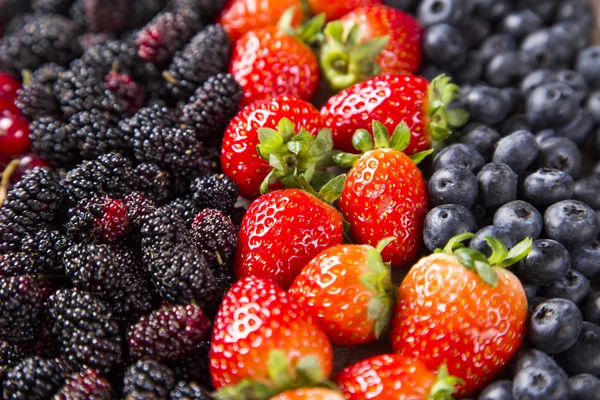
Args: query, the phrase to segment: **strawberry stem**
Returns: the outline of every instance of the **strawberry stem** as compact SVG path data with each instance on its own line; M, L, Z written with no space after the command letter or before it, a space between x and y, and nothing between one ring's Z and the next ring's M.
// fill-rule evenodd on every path
M437 379L432 387L430 392L426 400L450 400L454 397L451 396L457 391L456 385L464 384L464 381L460 378L449 375L446 365L442 365L439 370L437 375Z
M459 97L460 89L458 85L451 83L451 79L447 76L443 74L430 81L428 92L429 104L428 113L430 124L429 124L433 139L436 141L442 141L448 138L452 133L453 129L461 127L467 123L469 116L468 112L463 108L455 107L450 109L449 105Z

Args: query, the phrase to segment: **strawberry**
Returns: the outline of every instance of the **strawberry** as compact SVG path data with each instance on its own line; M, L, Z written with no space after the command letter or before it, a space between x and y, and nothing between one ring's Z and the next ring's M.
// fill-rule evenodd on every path
M454 386L461 380L448 375L446 367L442 367L437 375L429 370L421 361L399 355L378 355L358 362L344 369L337 374L334 380L338 385L347 400L379 399L384 400L425 400L434 399L439 400L452 399L451 395L456 391Z
M237 277L243 277L251 275L270 279L283 288L287 288L306 264L325 249L342 243L344 230L342 217L335 209L312 194L296 189L286 189L269 193L252 202L243 219L240 231L234 266ZM341 179L336 179L321 189L321 195L326 199L332 186L339 185Z
M385 74L355 85L330 98L320 111L325 123L333 131L336 149L352 152L352 136L357 129L369 130L371 121L375 119L382 122L391 132L401 121L407 123L413 134L409 145L405 150L408 155L427 150L432 144L432 139L443 140L451 134L451 129L461 126L467 121L468 115L464 109L457 108L450 110L445 107L458 95L459 87L450 83L450 79L442 75L429 83L423 78L415 76L393 75Z
M339 394L339 392L330 389L320 388L303 388L284 392L272 398L271 400L344 400L343 396Z
M524 240L509 251L503 244L493 237L485 238L493 251L489 259L476 250L464 247L460 242L472 238L474 234L466 233L451 239L444 249L422 259L412 267L400 286L391 335L393 349L398 354L419 359L431 370L446 364L451 374L463 380L458 392L460 397L468 397L480 390L500 372L523 344L528 310L525 292L518 278L504 268L518 262L529 253L532 243L530 238Z
M376 248L366 245L340 245L328 248L307 264L292 284L289 290L315 317L334 345L357 345L367 343L381 337L389 325L393 311L396 289L393 285L389 266L383 263L380 251L394 239L390 238L381 242Z
M324 13L329 21L341 18L341 17L359 7L373 6L382 4L382 0L356 0L334 1L312 0L308 0L309 10L314 15Z
M410 140L410 132L405 122L398 125L390 141L387 129L380 122L374 121L372 130L375 134L375 142L366 130L358 130L353 139L357 149L364 152L362 156L346 153L337 154L334 158L341 167L353 166L348 174L338 204L341 214L349 224L351 237L356 243L376 246L383 238L394 237L398 239L386 246L382 253L384 261L391 262L392 267L402 266L415 257L421 244L422 228L428 205L427 188L422 174L415 164L432 151L415 154L411 158L402 152Z
M230 63L229 71L244 90L242 105L246 105L252 102L282 95L290 95L309 101L315 96L319 83L319 67L317 57L306 43L311 43L324 26L324 15L318 15L297 29L290 28L290 24L294 10L284 13L279 27L271 26L249 31L236 42Z
M242 109L232 121L225 132L222 146L221 161L223 170L238 186L242 196L252 199L260 195L261 185L266 178L271 184L269 188L274 189L282 187L275 181L284 180L291 172L304 173L312 164L316 167L328 166L331 162L331 152L333 141L330 130L318 131L324 125L318 111L310 104L302 100L288 96L281 96L272 99L254 103ZM263 149L257 153L257 146ZM276 169L275 175L270 173Z
M226 295L215 318L209 355L211 376L214 387L218 389L216 399L259 398L269 398L284 390L315 385L328 377L332 369L332 348L325 334L309 313L286 292L269 281L253 277L247 277L234 284Z
M337 91L345 89L354 84L363 80L383 73L412 75L417 72L420 67L422 59L422 53L421 42L423 34L423 29L417 20L408 14L393 8L379 5L364 7L359 7L345 15L339 20L330 22L325 29L325 42L320 51L322 69L327 80L333 90Z
M237 41L242 35L251 30L265 27L277 24L284 12L293 7L298 10L303 10L303 0L230 0L223 9L218 19L218 23L221 24L230 37L233 42ZM294 26L302 22L303 18L302 13L296 13L293 20Z

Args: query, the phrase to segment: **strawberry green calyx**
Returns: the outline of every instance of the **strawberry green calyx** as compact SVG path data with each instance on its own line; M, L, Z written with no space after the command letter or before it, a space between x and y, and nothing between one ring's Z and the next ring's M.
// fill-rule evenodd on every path
M427 111L430 122L430 128L434 141L442 141L446 139L451 135L453 130L466 124L469 118L469 114L464 108L458 107L452 107L452 102L459 98L460 88L458 85L451 83L451 79L447 76L443 74L437 77L430 82L428 90L428 96L429 102Z
M390 265L382 261L381 251L389 244L397 239L393 237L381 239L376 248L369 246L370 248L367 254L367 261L370 271L364 274L360 278L361 282L364 286L375 294L370 300L368 306L368 319L375 321L374 330L375 336L378 340L387 330L391 321L396 298L396 288L392 282Z
M450 375L446 366L447 365L442 365L439 370L437 375L437 379L432 387L430 392L426 400L450 400L454 397L451 396L457 391L456 385L462 384L465 382L461 379Z
M326 21L326 15L323 13L319 14L305 22L297 28L292 27L292 23L295 13L297 12L296 7L290 7L284 12L279 21L277 26L288 35L297 38L307 45L311 45L317 41L321 36L322 31Z
M407 148L410 142L411 134L407 124L402 122L396 127L391 137L386 127L378 121L373 120L372 125L373 137L367 130L359 129L354 133L352 140L353 145L362 155L374 149L389 148L401 152ZM334 155L333 158L337 165L343 168L351 168L360 159L361 155L340 152ZM433 152L431 149L408 156L416 165Z
M389 40L388 36L378 37L360 44L361 36L361 27L357 24L353 25L346 33L342 21L332 21L326 25L324 32L324 42L320 50L320 57L322 70L331 88L335 91L340 91L349 87L356 83L379 74L381 70L376 58L386 46Z
M331 179L333 175L323 169L334 165L333 156L338 152L333 150L333 137L330 129L322 129L315 137L303 129L296 134L292 122L286 118L282 118L279 123L277 130L266 128L259 129L258 136L260 143L257 147L257 152L273 168L264 180L260 188L262 195L269 191L269 185L279 182L286 188L295 188L299 187L294 175L304 174L308 182L318 189Z
M492 250L491 256L487 257L482 253L476 250L463 246L462 241L474 238L476 236L471 233L464 233L451 239L443 249L436 249L435 253L443 253L456 256L460 263L470 270L476 271L483 281L493 287L496 287L498 283L498 277L495 268L505 268L513 265L527 256L531 250L533 241L531 238L526 238L509 250L504 244L494 237L488 236L485 239Z

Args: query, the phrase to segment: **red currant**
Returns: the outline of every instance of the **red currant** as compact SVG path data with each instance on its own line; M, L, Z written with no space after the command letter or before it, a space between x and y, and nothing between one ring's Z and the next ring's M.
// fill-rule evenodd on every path
M15 115L20 115L20 111L11 99L6 99L0 98L0 116Z
M18 155L23 153L29 149L29 129L27 121L20 116L16 115L0 115L0 153L11 155Z
M3 98L13 100L17 97L17 91L21 86L21 82L16 79L10 75L2 73L0 73L0 98Z

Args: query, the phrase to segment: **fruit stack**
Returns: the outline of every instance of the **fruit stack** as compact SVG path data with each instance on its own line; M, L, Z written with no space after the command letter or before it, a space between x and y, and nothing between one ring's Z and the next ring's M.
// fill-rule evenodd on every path
M7 399L173 400L178 399L447 399L454 398L555 400L598 399L600 384L600 48L591 44L595 13L587 0L363 0L335 1L305 0L0 0L0 343L0 397Z

